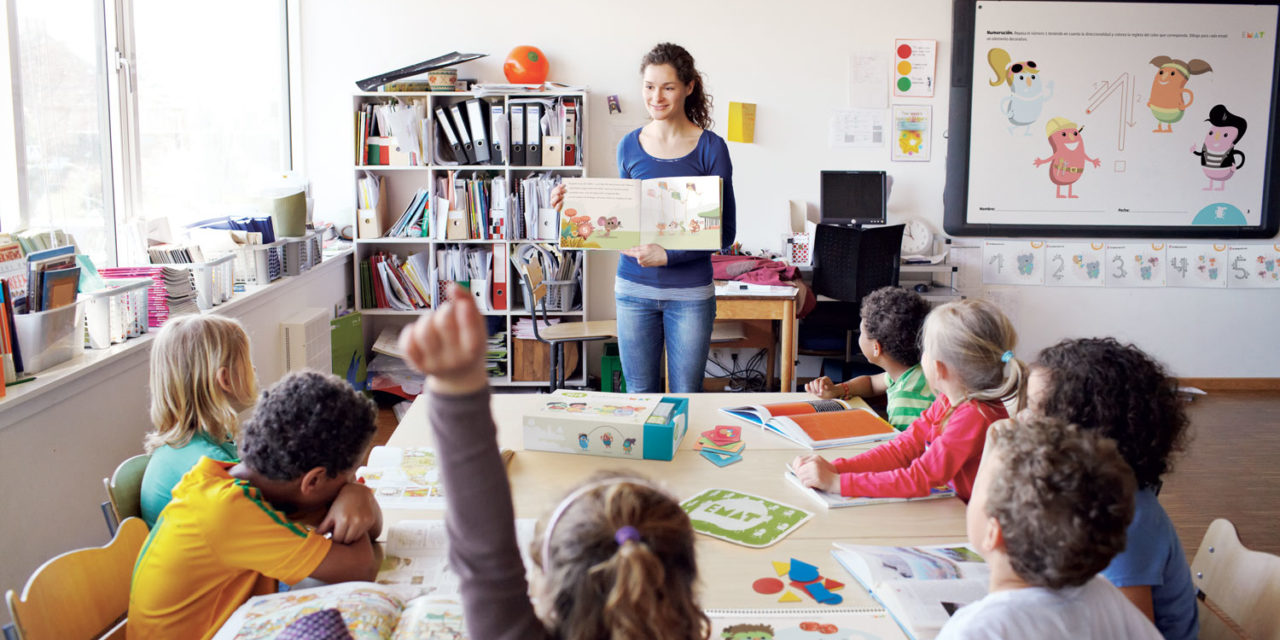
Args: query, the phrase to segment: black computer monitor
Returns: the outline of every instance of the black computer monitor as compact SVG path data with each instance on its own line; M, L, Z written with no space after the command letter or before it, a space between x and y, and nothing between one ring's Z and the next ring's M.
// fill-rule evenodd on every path
M858 226L873 224L884 224L886 219L887 176L884 171L825 171L821 172L820 197L820 223Z

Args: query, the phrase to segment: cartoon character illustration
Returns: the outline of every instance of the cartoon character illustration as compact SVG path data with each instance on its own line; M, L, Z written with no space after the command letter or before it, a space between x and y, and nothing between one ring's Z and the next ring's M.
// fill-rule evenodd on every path
M1096 260L1085 263L1083 254L1075 254L1072 259L1075 266L1084 271L1088 279L1096 279L1100 274L1100 263Z
M590 442L588 435L584 433L580 433L578 437L579 446L585 451L588 450Z
M602 237L609 237L612 231L621 227L622 226L620 220L615 216L608 217L600 216L598 219L596 224L600 227Z
M1030 275L1034 269L1034 259L1033 254L1020 254L1016 256L1018 273L1022 275Z
M992 48L987 55L989 64L995 75L995 79L988 82L993 87L1008 83L1011 95L1001 100L999 107L1002 114L1006 116L1010 123L1009 131L1011 135L1019 127L1023 127L1025 136L1031 136L1031 125L1040 117L1044 103L1053 97L1054 85L1052 80L1042 86L1039 77L1041 71L1035 62L1029 60L1011 64L1012 58L1008 52L1000 48Z
M566 410L568 406L567 403L561 402L549 402L545 405L547 410L557 411L561 411Z
M600 438L603 445L606 449L611 448L613 441L612 435L607 432L602 434Z
M622 446L625 454L630 454L634 445L636 441L636 438L627 438L623 440Z
M1203 274L1207 275L1210 280L1217 280L1219 272L1216 262L1217 257L1210 257L1206 258L1203 254L1197 257L1197 270Z
M1224 190L1226 181L1231 178L1236 170L1244 167L1246 157L1244 153L1235 149L1235 146L1243 136L1247 127L1247 120L1230 112L1224 105L1218 104L1211 109L1207 120L1211 125L1199 150L1192 145L1191 152L1199 157L1203 172L1209 179L1209 185L1202 190L1215 190L1213 185L1218 184L1217 190ZM1240 164L1235 164L1238 155Z
M1180 121L1186 110L1194 102L1194 93L1184 87L1191 76L1213 71L1210 63L1197 58L1187 62L1162 55L1151 59L1149 63L1159 68L1153 81L1147 106L1157 121L1156 133L1172 133L1172 123Z
M725 628L721 633L721 640L772 640L774 636L774 631L772 625L754 624L737 624Z
M1072 191L1072 185L1081 177L1087 160L1096 168L1100 166L1100 159L1087 157L1081 135L1083 129L1064 117L1054 117L1045 125L1046 134L1053 153L1047 158L1035 158L1034 165L1038 167L1050 162L1049 178L1056 187L1056 198L1078 198ZM1062 185L1067 187L1066 196L1061 192Z
M585 411L588 403L582 402L569 403L566 411L573 413L580 413Z
M700 226L697 220L690 220L688 223L690 233L696 233L700 230Z

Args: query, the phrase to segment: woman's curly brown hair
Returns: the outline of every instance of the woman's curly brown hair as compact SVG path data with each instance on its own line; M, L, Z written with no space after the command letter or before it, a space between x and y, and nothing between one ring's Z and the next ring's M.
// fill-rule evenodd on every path
M1036 412L1090 428L1095 428L1116 441L1125 459L1133 469L1140 489L1159 487L1161 476L1171 470L1173 454L1186 449L1189 421L1181 401L1177 396L1177 384L1160 364L1132 344L1121 344L1113 338L1066 339L1041 351L1034 368L1049 378L1047 388L1038 401Z
M1029 584L1055 589L1081 585L1108 566L1114 556L1125 548L1127 528L1133 516L1135 484L1132 472L1117 449L1115 442L1096 431L1037 415L1016 420L1000 420L989 431L989 456L997 456L1002 466L994 472L986 496L986 513L998 521L1012 569Z
M685 49L679 45L671 43L660 43L644 56L640 70L642 74L647 66L667 64L673 67L680 82L693 85L691 92L686 98L684 104L684 113L691 122L705 130L710 130L714 124L711 115L713 107L713 99L705 90L702 74L696 69L692 55Z
M892 286L876 289L864 298L861 305L860 314L865 323L868 337L879 342L889 357L902 365L911 366L921 362L921 346L920 333L926 317L930 310L928 303L916 293Z

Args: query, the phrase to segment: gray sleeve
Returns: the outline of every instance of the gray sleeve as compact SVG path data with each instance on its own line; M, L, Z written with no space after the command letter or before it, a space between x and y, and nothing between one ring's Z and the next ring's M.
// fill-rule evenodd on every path
M496 442L496 428L490 409L488 388L466 395L430 395L428 407L428 419L434 433L447 502L446 523L449 540L449 563L459 579L466 624L471 637L491 639L550 638L529 600L524 566L516 542L512 500L506 472Z

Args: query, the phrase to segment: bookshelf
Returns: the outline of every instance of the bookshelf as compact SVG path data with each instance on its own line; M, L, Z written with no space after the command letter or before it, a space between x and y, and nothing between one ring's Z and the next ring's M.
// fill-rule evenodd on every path
M521 180L536 174L586 178L587 157L585 139L588 93L580 91L568 92L540 92L482 96L469 92L363 92L352 95L353 131L353 185L368 172L381 178L380 207L381 231L384 235L424 188L431 194L432 204L428 237L372 237L357 215L353 265L355 306L362 313L366 350L387 327L402 327L441 304L441 286L429 286L430 308L407 311L365 305L361 265L380 252L404 258L425 252L431 281L438 283L443 265L438 264L437 250L456 248L477 248L490 251L493 269L503 269L506 275L507 309L484 309L492 333L506 332L506 352L502 375L489 378L494 386L539 387L547 385L545 370L539 379L530 375L529 363L546 368L546 346L531 339L517 341L514 337L516 322L530 317L520 279L509 258L530 243L554 247L558 242L544 232L544 239L529 239L538 229L530 227L524 237L516 237L513 217L520 214L518 202L515 210L508 209L500 235L484 225L472 225L467 236L483 235L488 237L448 238L448 225L439 225L438 182L453 172L458 179L481 180L490 187L489 206L497 200L491 180L502 177L507 193L518 193ZM526 166L510 164L510 154L504 152L501 163L444 165L440 159L451 154L450 146L439 125L437 108L443 108L453 125L450 107L457 104L465 114L465 102L478 97L490 106L501 105L509 118L512 105L529 99L554 100L573 99L578 107L577 166ZM393 103L425 103L424 159L417 165L361 165L364 157L360 150L358 114L364 105ZM580 260L579 283L572 310L549 313L566 321L586 321L589 252L564 250L565 259ZM584 354L580 348L578 373L568 383L586 385L587 379Z

